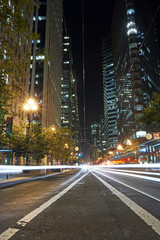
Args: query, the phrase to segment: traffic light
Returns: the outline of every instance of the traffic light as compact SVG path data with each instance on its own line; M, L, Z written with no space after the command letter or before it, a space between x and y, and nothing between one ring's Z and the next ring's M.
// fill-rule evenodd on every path
M80 152L78 153L78 157L82 157L83 154Z

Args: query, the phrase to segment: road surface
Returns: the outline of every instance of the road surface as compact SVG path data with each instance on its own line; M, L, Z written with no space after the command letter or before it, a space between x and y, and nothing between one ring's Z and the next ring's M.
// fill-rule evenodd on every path
M91 168L83 170L74 170L35 181L28 182L1 189L0 190L0 240L5 240L9 239L14 240L47 240L109 240L160 240L160 183L158 182L119 173L109 172L104 169L97 169Z

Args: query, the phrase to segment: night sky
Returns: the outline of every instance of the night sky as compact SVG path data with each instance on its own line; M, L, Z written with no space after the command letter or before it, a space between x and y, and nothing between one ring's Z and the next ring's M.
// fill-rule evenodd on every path
M85 61L84 59L85 67L85 87L86 117L86 124L87 132L90 132L90 124L95 120L99 120L99 116L103 116L103 98L102 81L101 48L101 44L102 38L109 34L111 31L111 21L113 9L113 5L114 1L100 0L100 4L98 4L92 0L84 0L84 51ZM83 52L82 17L82 0L64 0L64 13L67 31L71 38L72 51L73 57L73 68L76 73L76 78L78 82L78 90L79 104L81 125L82 129L84 127L83 122L84 117L83 114ZM108 5L109 1L111 3Z
M85 81L86 117L86 121L87 133L91 132L90 131L90 124L95 120L99 120L100 117L103 116L103 98L102 77L102 73L101 44L102 38L106 36L111 33L111 24L114 4L114 0L109 1L103 0L99 0L99 2L91 0L84 0L84 40L85 72ZM73 68L76 73L76 78L78 82L78 90L79 104L81 125L83 129L83 97L83 60L82 21L82 0L64 0L64 13L66 25L68 33L71 38L72 49L73 59ZM155 9L159 5L157 0L145 0L151 2Z

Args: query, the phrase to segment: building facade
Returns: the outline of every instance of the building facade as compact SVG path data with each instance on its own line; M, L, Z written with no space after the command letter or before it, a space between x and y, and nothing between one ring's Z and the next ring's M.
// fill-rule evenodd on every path
M114 68L112 52L112 46L111 37L109 36L105 38L104 37L102 44L102 67L103 87L104 108L104 131L106 142L106 150L113 149L115 149L117 144L118 139L117 124L117 110L116 93L114 77Z
M133 139L137 138L144 137L147 129L143 128L139 125L138 119L143 116L143 112L144 108L151 98L153 92L155 91L160 92L159 85L160 87L159 68L159 50L157 42L157 38L155 24L150 25L153 18L153 14L145 1L140 1L142 2L131 0L122 1L116 0L112 24L112 34L113 54L115 74L115 80L117 92L117 124L119 135L119 140L124 140L129 137ZM144 9L144 4L145 6L145 12Z
M34 15L33 20L33 33L38 34L38 38L32 42L31 70L30 91L30 96L34 98L37 102L39 107L38 113L34 114L34 119L42 123L42 127L48 127L54 125L60 127L61 125L61 93L62 59L62 44L63 22L63 4L62 0L45 0L43 1L39 0L39 7L35 7Z
M77 146L79 145L79 137L80 125L79 116L78 105L77 88L77 84L75 76L72 65L73 63L71 47L70 37L66 35L64 35L63 39L63 43L62 64L62 69L61 90L61 114L62 112L61 119L61 126L63 127L67 127L73 131L74 132L74 136L73 136Z

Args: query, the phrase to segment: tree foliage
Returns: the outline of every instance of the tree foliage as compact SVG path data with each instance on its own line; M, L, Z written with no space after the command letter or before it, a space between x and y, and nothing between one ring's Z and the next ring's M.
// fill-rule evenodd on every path
M52 156L56 161L61 160L62 163L66 163L69 158L70 153L73 149L74 147L74 143L72 139L73 134L71 130L68 128L60 128L55 131L51 130L54 128L52 127L48 128L45 128L44 131L45 142L46 152Z
M24 77L30 62L30 47L28 48L26 47L31 39L32 34L32 30L29 26L27 18L29 12L33 11L33 7L32 0L14 0L10 1L6 0L0 0L0 67L0 115L0 146L7 144L7 140L5 137L5 126L6 128L5 118L8 114L12 115L11 108L12 103L15 98L20 97L25 90L24 81Z
M145 124L146 125L154 125L156 127L160 128L160 94L156 92L155 91L152 95L152 99L149 103L148 105L144 110L144 115L142 119L141 117L141 122Z
M64 164L65 163L70 162L74 160L72 155L71 154L73 151L75 145L72 139L73 134L71 130L67 128L60 128L55 131L52 130L53 127L47 128L41 129L41 125L38 123L31 124L30 129L27 128L27 124L25 123L20 123L22 124L15 126L14 124L11 138L11 142L12 148L16 155L16 157L21 157L19 156L26 157L28 153L29 158L30 157L38 164L40 164L42 159L47 155L51 155L52 159L56 160L57 162L60 161Z
M37 122L37 123L31 125L31 129L30 129L28 145L29 152L33 159L37 161L36 162L37 164L41 163L41 159L43 159L44 158L46 154L46 150L44 142L44 134L42 133L41 124Z
M28 153L28 148L26 140L26 123L23 122L19 125L14 125L12 131L11 140L11 144L12 148L16 155L18 157L23 156L21 157L26 157L27 151Z

